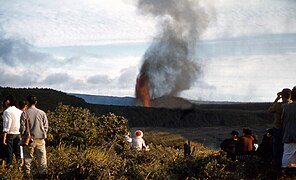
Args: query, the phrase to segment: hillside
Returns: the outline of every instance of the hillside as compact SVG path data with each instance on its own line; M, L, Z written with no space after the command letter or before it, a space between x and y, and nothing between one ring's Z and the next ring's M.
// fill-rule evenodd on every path
M123 106L103 105L91 104L87 103L81 98L66 94L66 93L50 89L41 89L35 88L31 89L21 88L1 88L0 89L0 102L9 94L13 94L17 99L25 99L28 94L33 93L39 98L38 105L41 109L53 111L59 102L76 107L82 107L90 109L94 113L98 115L103 115L111 112L124 117L128 119L128 125L131 127L162 127L175 128L198 127L229 126L239 126L262 125L270 123L272 118L271 114L266 112L266 110L269 105L268 103L261 103L217 104L195 104L189 109L177 109L155 108L148 108L137 106Z
M38 106L45 111L49 110L52 111L56 108L59 102L76 107L88 108L94 113L99 116L107 114L111 112L119 116L125 117L128 121L128 125L130 129L140 128L144 130L147 138L151 140L156 134L166 132L170 134L173 133L186 139L190 139L213 149L217 149L222 140L228 137L231 130L236 129L241 131L243 127L250 127L258 137L259 141L267 128L271 127L271 125L273 118L272 114L265 111L271 103L206 103L194 104L188 109L181 109L153 108L148 108L137 106L124 106L104 105L92 104L86 103L83 99L58 91L50 89L40 89L36 88L32 89L19 88L21 89L9 88L0 88L0 102L9 94L13 94L18 99L25 99L26 96L31 93L36 94L39 99ZM160 100L164 100L168 98L165 98L154 101L163 104L174 102L179 98L175 98L166 102L160 102ZM181 100L181 104L184 104L184 100Z
M50 110L52 111L57 107L58 103L62 102L63 104L70 105L76 107L85 107L86 103L82 98L74 97L76 96L69 95L63 92L45 88L16 88L4 87L0 87L0 101L3 102L6 97L10 94L14 96L18 101L22 100L26 100L26 97L30 94L34 94L37 96L38 100L38 104L37 106L46 111ZM2 107L3 103L1 103Z

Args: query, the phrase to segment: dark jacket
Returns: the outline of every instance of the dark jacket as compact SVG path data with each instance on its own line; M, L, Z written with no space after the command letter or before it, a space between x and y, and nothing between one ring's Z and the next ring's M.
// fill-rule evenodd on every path
M283 124L283 143L296 143L296 106L296 102L292 102L294 103L284 104L283 107L283 112L282 116Z
M221 150L225 151L227 153L227 157L235 157L235 147L237 142L238 141L230 138L229 139L225 139L220 145Z
M257 148L256 154L261 157L265 160L269 161L272 160L273 149L272 148L272 136L269 137L265 134L263 137L262 141L259 145L258 150Z

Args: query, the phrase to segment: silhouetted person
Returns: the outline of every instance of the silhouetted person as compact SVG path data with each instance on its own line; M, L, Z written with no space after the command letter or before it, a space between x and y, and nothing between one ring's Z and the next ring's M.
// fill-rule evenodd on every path
M263 136L261 143L260 143L258 148L256 152L257 155L261 157L266 161L271 162L273 157L272 143L273 141L272 135L273 131L272 129L267 129L265 134Z
M277 173L281 173L282 162L283 150L283 145L284 147L282 140L283 136L282 121L282 112L283 110L282 105L291 102L290 97L291 99L291 90L287 88L286 88L279 92L278 91L277 96L273 103L268 110L269 112L274 113L273 132L273 154L274 168L279 172ZM282 99L280 103L279 100Z
M296 167L296 87L294 87L291 93L291 100L294 102L287 104L283 105L283 112L282 116L283 124L283 137L284 149L282 161L282 166L283 168L292 167Z
M239 134L239 132L235 130L234 130L230 133L231 137L230 138L223 140L221 144L220 145L221 150L225 151L227 153L227 157L230 158L235 159L236 155L235 153L235 149Z

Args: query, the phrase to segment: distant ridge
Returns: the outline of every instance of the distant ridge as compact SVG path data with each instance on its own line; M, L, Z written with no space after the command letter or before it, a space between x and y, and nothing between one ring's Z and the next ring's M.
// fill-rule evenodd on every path
M48 88L21 88L1 87L0 85L0 108L2 104L2 103L7 96L9 95L13 95L16 99L17 101L21 100L25 100L28 95L30 94L34 94L38 97L38 102L37 106L43 110L46 111L51 110L49 111L54 111L58 104L62 102L62 103L66 105L70 105L76 107L86 107L87 103L82 98L76 97L72 95L68 95L67 93Z
M87 103L93 104L104 105L125 106L135 106L136 99L132 97L123 97L107 96L95 95L83 94L69 93L67 94L72 95L76 97L84 99Z
M164 97L155 100L160 107L152 107L148 108L133 105L135 101L135 98L129 97L110 97L80 94L70 94L55 90L46 88L16 88L0 87L0 105L6 96L10 94L14 95L17 100L25 99L28 94L35 94L39 100L37 106L46 111L54 111L59 103L76 107L86 108L98 116L106 115L111 112L119 116L127 118L129 127L171 127L169 128L196 127L232 126L249 127L250 125L257 126L264 126L264 130L272 124L273 115L265 110L273 103L257 103L209 104L192 104L192 107L188 109L182 109L183 105L191 105L187 100L176 98L171 99L171 98ZM178 108L172 107L170 103L179 105ZM88 97L88 103L85 102ZM4 110L1 106L0 110Z

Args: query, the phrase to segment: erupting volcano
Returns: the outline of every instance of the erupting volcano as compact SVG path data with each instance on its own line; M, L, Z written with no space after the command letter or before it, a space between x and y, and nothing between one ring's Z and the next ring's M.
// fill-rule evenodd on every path
M141 12L155 16L159 20L160 30L159 34L154 38L152 43L145 53L143 59L143 63L140 70L136 85L136 97L144 106L149 107L151 104L150 100L166 96L178 96L182 91L190 88L192 84L196 81L200 72L200 68L196 54L196 44L200 35L205 29L207 27L208 21L207 15L199 5L197 0L138 0L138 6Z
M146 74L144 73L143 73L137 78L136 87L136 98L142 102L144 107L150 107L150 100L148 78Z

